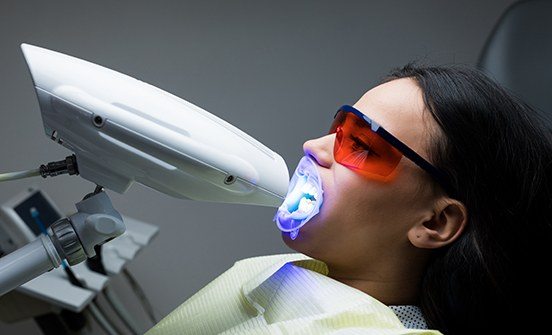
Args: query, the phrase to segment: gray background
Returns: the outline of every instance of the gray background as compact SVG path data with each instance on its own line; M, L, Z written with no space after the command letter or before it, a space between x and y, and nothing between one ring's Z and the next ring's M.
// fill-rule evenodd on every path
M0 131L2 135L0 171L5 172L34 168L43 163L64 158L70 152L47 139L44 134L34 90L19 45L29 43L66 53L108 67L150 83L200 106L240 128L280 154L286 160L291 174L302 154L302 142L325 132L336 108L345 103L353 103L392 68L414 60L443 64L448 63L474 64L493 25L512 0L328 1L79 1L2 1L0 5ZM164 316L239 259L259 255L289 252L272 220L275 209L253 206L204 203L174 199L142 186L134 185L125 195L109 192L117 209L124 214L160 226L160 234L128 267L143 286L159 316ZM43 180L39 178L1 183L0 202L4 202L30 185L36 186L48 193L65 213L72 213L76 201L93 189L93 184L74 175ZM31 320L13 324L0 324L0 334L40 332ZM136 305L136 299L120 278L115 278L113 284L136 315L145 315ZM144 329L150 326L144 321Z

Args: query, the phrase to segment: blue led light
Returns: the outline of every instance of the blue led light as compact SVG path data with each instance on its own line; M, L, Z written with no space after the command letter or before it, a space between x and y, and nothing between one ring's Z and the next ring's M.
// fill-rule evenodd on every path
M318 173L318 165L309 157L305 156L299 162L290 182L287 195L282 204L278 209L274 218L278 227L281 231L289 233L292 240L296 239L299 233L299 229L318 213L323 201L323 191L320 177Z

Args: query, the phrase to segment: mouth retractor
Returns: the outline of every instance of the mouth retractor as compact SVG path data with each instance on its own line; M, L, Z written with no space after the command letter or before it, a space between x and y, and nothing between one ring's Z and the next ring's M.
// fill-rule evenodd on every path
M279 229L284 232L289 232L291 240L294 240L298 235L299 229L318 213L323 201L323 191L320 179L316 165L311 158L305 156L300 161L290 182L287 195L283 203L278 209L274 219Z

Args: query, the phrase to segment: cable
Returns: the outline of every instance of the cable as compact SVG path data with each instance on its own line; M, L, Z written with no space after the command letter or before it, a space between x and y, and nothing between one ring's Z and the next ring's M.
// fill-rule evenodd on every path
M93 300L88 306L87 309L89 310L93 317L104 331L108 334L111 335L118 335L122 333L117 332L110 322L109 322L101 312L99 308Z
M122 273L125 277L132 287L134 291L140 300L144 309L148 315L151 321L156 325L158 321L156 319L153 308L151 304L147 298L143 290L135 279L132 275L127 269L123 269Z
M111 307L123 322L128 329L134 334L142 334L136 322L129 313L117 297L115 293L107 286L102 290L105 296L107 301ZM87 259L87 264L90 269L95 272L99 273L103 275L108 276L107 272L103 264L102 255L102 246L97 244L94 248L96 256ZM97 188L95 189L101 191L101 187Z
M100 325L109 335L114 334L123 334L124 332L118 327L105 315L97 302L97 298L94 298L90 303L91 312L95 319ZM63 263L63 267L65 271L68 276L70 282L74 285L82 288L86 288L83 282L77 278L75 274L64 259Z
M75 155L70 155L72 156L68 156L63 160L50 162L46 164L42 164L39 168L35 169L13 172L4 173L0 174L0 182L21 179L38 176L45 178L49 176L56 176L62 174L67 174L71 175L75 174L79 174Z
M136 322L126 309L122 304L115 293L107 286L103 291L108 302L113 309L125 324L132 332L132 333L137 335L142 333Z
M41 176L45 178L49 176L56 176L62 174L68 173L70 175L79 174L77 165L76 156L72 155L67 157L63 160L50 162L44 166L44 164L39 167Z
M90 303L91 312L95 319L105 331L109 334L123 334L123 332L117 327L106 317L97 303L97 298L94 298ZM68 276L69 281L74 285L81 288L86 288L82 281L77 278L75 274L64 259L63 264L63 268Z
M40 176L40 169L34 169L30 170L23 171L4 173L0 174L0 182L14 180L27 178L36 176Z
M94 298L89 304L90 311L92 315L104 331L110 335L114 335L123 334L123 332L116 326L106 317L97 303L97 298ZM65 271L71 284L81 288L86 288L85 284L80 280L77 277L65 260L64 260L62 264L63 268Z

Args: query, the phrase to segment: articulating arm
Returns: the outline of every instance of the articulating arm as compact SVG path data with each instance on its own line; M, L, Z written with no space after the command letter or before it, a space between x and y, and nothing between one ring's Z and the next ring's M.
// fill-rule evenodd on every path
M64 258L71 265L79 264L87 258L95 256L94 246L102 244L122 234L126 230L121 216L114 208L107 194L102 191L101 187L97 187L94 193L87 194L83 200L76 204L77 212L68 217L63 218L55 222L48 230L48 235L42 235L32 242L0 259L0 295L4 294L47 271L60 266Z

